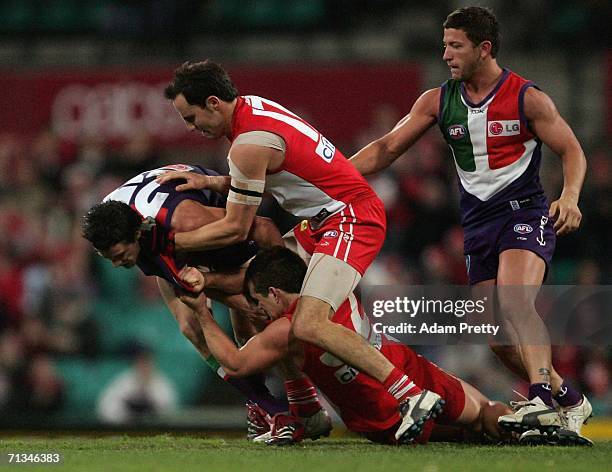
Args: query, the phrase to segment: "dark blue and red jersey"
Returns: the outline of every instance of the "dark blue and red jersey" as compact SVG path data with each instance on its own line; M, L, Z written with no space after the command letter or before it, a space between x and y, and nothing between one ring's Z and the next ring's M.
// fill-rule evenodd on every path
M155 219L157 224L166 231L171 231L172 216L178 205L185 200L192 200L209 207L225 208L226 198L222 195L208 189L183 191L177 191L176 186L184 182L180 180L175 180L162 184L156 183L156 177L168 171L186 171L206 175L219 175L214 171L198 166L175 164L144 172L129 180L105 197L104 201L112 200L124 202L137 211L144 218L151 217ZM222 270L238 268L257 253L258 247L255 241L249 240L228 247L191 253L182 256L164 254L154 255L141 251L137 264L145 275L157 275L177 287L190 290L190 287L182 283L177 274L184 265L196 266L205 266L213 270Z

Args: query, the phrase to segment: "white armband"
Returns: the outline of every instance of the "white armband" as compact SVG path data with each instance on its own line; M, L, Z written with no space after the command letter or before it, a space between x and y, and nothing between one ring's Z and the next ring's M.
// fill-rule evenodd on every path
M265 180L248 179L238 168L232 161L231 158L228 158L229 167L230 171L229 172L231 179L230 188L228 196L228 201L239 204L252 205L260 205L265 187Z

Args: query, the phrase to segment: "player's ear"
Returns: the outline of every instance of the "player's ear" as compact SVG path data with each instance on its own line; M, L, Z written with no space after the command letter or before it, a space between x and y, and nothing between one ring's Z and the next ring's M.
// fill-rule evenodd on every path
M273 296L274 301L278 303L280 300L279 296L280 294L279 289L278 289L274 287L269 287L268 289L268 293Z
M486 40L479 44L479 46L481 51L481 57L483 57L487 55L491 55L492 48L492 44L491 41Z
M210 109L215 110L217 110L220 104L220 99L216 96L212 95L206 98L204 105Z

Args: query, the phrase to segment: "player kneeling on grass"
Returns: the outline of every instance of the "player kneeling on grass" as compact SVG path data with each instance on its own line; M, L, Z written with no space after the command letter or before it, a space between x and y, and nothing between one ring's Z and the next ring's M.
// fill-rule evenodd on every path
M401 422L396 400L380 383L312 344L299 342L291 336L291 319L307 269L300 257L286 248L276 247L261 252L251 261L245 275L245 294L268 320L269 324L263 331L252 338L241 349L237 349L216 323L205 303L205 296L184 295L181 299L192 307L197 314L210 350L230 375L243 376L259 372L289 358L308 376L337 409L347 427L375 442L397 444L395 433ZM333 321L362 335L399 369L406 372L421 386L440 395L445 402L444 413L438 416L436 423L458 426L466 430L496 438L502 436L497 421L498 417L511 411L505 404L490 401L474 387L439 368L404 345L395 343L381 335L373 332L357 298L352 293L334 314ZM276 436L281 435L282 444L301 440L301 425L297 418L284 418L277 421L269 443L276 444ZM182 279L196 290L202 285L202 275L196 269L185 269ZM290 404L304 401L309 395L301 385L296 386L289 381L286 388L290 393L294 387L301 393L288 396ZM434 424L429 420L417 441L425 444L431 435Z

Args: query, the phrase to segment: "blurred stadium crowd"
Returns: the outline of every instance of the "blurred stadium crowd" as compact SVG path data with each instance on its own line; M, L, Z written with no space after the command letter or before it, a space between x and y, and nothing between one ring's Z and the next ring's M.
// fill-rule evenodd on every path
M77 145L61 142L50 130L44 130L28 143L6 134L0 137L0 409L13 412L50 413L63 410L65 391L61 374L54 368L54 359L78 356L92 360L108 354L99 344L100 327L92 316L92 300L120 296L111 289L100 287L100 266L104 263L80 236L80 221L83 214L112 189L135 174L176 160L171 150L159 150L148 136L139 133L123 147L114 150L100 142L89 140ZM385 201L389 222L388 238L384 249L365 279L373 284L465 284L466 280L462 243L462 232L458 222L456 183L445 148L435 134L429 134L389 171L372 179L373 186ZM605 254L612 224L612 210L609 197L612 191L612 155L602 149L589 152L590 171L581 206L584 213L584 230L560 242L549 282L567 284L611 284L612 268L598 255ZM610 411L610 349L567 346L555 349L558 369L587 392L597 409ZM493 397L506 398L513 380L499 370L484 346L466 346L459 353L452 347L428 348L426 353L446 368L456 371ZM377 120L354 143L352 152L393 125L398 118L391 113L380 111ZM147 304L157 295L152 279L141 278L129 304ZM547 166L543 175L551 194L556 194L561 186L558 166ZM223 152L222 148L210 152L212 158L194 159L223 171ZM471 362L463 362L468 354Z
M96 255L80 234L80 220L89 208L121 183L139 172L170 163L197 163L225 172L224 146L208 147L199 151L159 147L147 133L137 130L128 142L118 147L89 136L76 143L64 141L48 128L27 139L11 134L0 134L0 416L27 414L40 418L63 412L69 403L70 391L57 362L63 359L82 359L93 362L110 355L132 359L142 338L110 350L103 339L107 328L93 313L95 305L127 297L126 306L159 304L154 281L137 274L125 290L125 280ZM196 28L208 28L211 32L263 29L283 23L289 29L326 31L339 24L348 29L368 23L368 2L258 0L257 15L244 7L252 1L135 1L75 2L68 0L37 2L23 0L2 2L0 32L7 35L58 31L79 33L88 28L119 38L123 36L145 41L151 36L170 32L179 47ZM370 181L385 203L389 225L385 247L365 279L372 284L466 284L462 232L459 223L457 183L446 147L435 133L429 133L391 168ZM584 143L589 166L586 185L581 200L584 227L576 234L559 239L548 283L561 284L611 285L612 263L608 254L612 233L612 157L607 139ZM521 22L508 21L508 35L517 38L514 48L528 50L534 41L546 41L556 47L564 47L554 39L560 37L567 43L578 37L586 43L603 40L601 36L584 34L590 29L609 36L610 28L600 26L609 16L609 2L559 2L556 9L546 0L532 2L488 2L511 18L513 9L522 13ZM612 346L602 347L555 347L556 369L586 392L597 413L612 415ZM427 355L446 369L453 370L492 397L506 400L517 380L505 372L484 346L426 348ZM347 156L390 129L401 118L393 108L380 107L370 125L342 149ZM559 161L548 154L541 175L549 198L558 195L563 181ZM376 2L377 22L402 20L411 9L398 9L403 2L388 0ZM430 37L420 38L424 42L439 41L439 20L456 7L455 2L435 2L435 6L419 6L437 19ZM211 382L201 384L191 404L212 400L203 391ZM263 211L279 219L279 211L268 202ZM135 402L135 411L156 408L143 402ZM286 230L289 223L280 216L279 225ZM544 22L539 12L552 12ZM146 373L155 368L140 364ZM520 30L528 30L534 34L522 35Z

